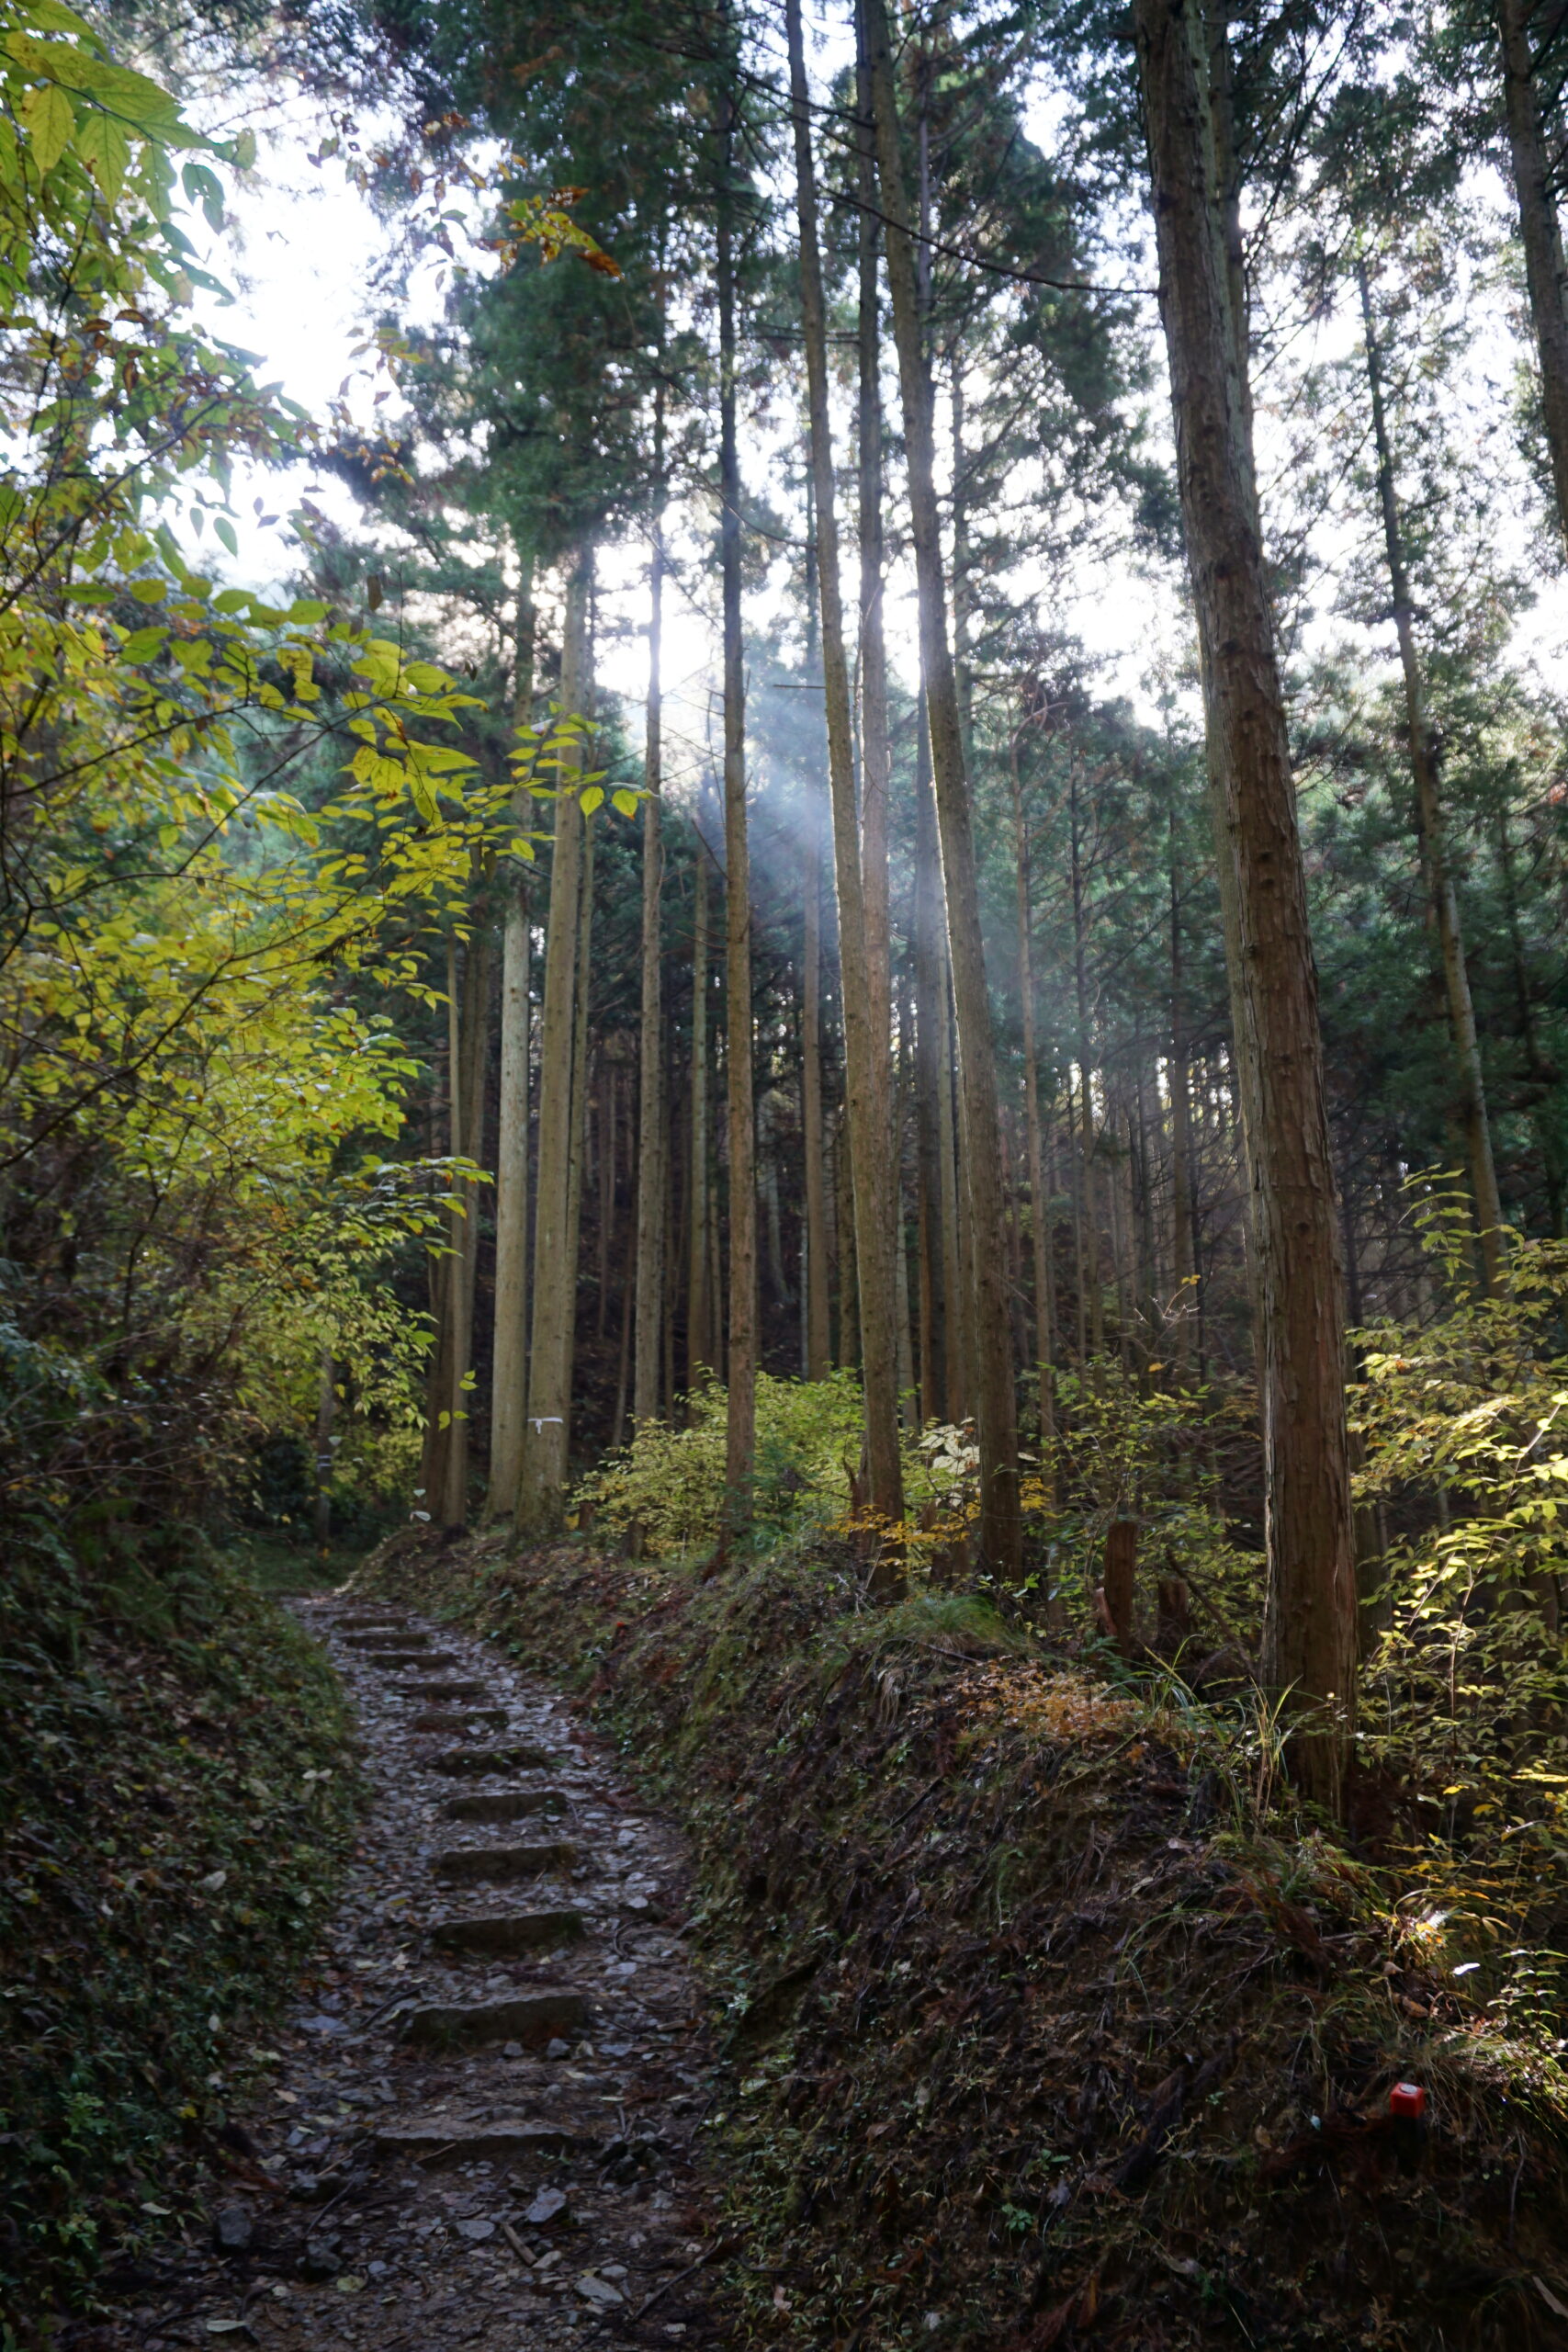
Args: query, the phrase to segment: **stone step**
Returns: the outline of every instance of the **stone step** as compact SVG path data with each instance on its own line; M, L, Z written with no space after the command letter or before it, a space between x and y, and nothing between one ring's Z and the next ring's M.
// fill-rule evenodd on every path
M444 1920L434 1925L429 1940L435 1951L460 1954L503 1955L531 1951L578 1939L584 1932L581 1914L566 1908L542 1910Z
M432 1638L428 1634L399 1628L390 1628L381 1632L362 1632L348 1635L346 1645L351 1648L368 1653L401 1650L417 1652L428 1645Z
M483 1823L505 1823L543 1812L563 1812L569 1809L569 1800L562 1791L551 1788L534 1790L514 1790L455 1795L443 1803L442 1813L446 1818Z
M389 1612L373 1615L362 1614L339 1617L332 1621L339 1631L347 1634L383 1633L388 1634L407 1630L408 1623L405 1615Z
M437 1877L448 1883L504 1883L570 1867L578 1859L579 1849L569 1841L559 1840L522 1845L450 1849L436 1855L433 1865Z
M478 1680L438 1680L423 1682L406 1682L393 1686L398 1696L433 1703L453 1703L485 1700L488 1696L487 1685Z
M456 1654L400 1649L395 1651L374 1652L366 1656L365 1663L387 1669L422 1668L436 1671L458 1668L465 1662Z
M448 2051L496 2041L540 2042L583 2027L589 2022L590 2007L586 1995L574 1989L550 1988L479 2002L423 2006L407 2013L402 2030L405 2041L423 2047Z
M488 1747L466 1747L448 1750L429 1759L431 1769L451 1776L476 1775L514 1769L546 1769L552 1759L547 1751L531 1746L508 1744Z
M411 1719L409 1729L415 1734L443 1736L458 1738L481 1731L500 1731L505 1728L508 1717L505 1706L492 1706L473 1709L462 1713L429 1709Z
M503 2118L479 2121L412 2120L389 2122L377 2130L374 2150L380 2157L412 2156L425 2169L487 2160L497 2165L533 2156L543 2157L591 2150L602 2144L602 2135L558 2123Z

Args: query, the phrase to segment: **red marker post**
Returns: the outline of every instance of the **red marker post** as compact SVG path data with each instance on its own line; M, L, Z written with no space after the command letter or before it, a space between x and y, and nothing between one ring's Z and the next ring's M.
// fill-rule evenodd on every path
M1389 2108L1397 2158L1401 2171L1408 2176L1418 2170L1424 2148L1427 2094L1424 2086L1401 2080L1392 2086L1389 2096Z

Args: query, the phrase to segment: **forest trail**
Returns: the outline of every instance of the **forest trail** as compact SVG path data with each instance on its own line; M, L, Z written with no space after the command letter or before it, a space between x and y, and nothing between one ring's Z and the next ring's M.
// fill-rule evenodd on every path
M238 2340L268 2347L425 2352L468 2345L515 2352L592 2337L660 2346L716 2341L704 2276L712 2240L692 2147L707 2096L700 1993L680 1946L686 1860L680 1838L639 1805L560 1701L472 1642L431 1630L411 1616L330 1599L297 1604L355 1698L373 1797L336 1920L288 2019L265 2043L281 2057L269 2090L232 2109L234 2176L212 2188L213 2243L164 2248L164 2292L90 2338L96 2352Z

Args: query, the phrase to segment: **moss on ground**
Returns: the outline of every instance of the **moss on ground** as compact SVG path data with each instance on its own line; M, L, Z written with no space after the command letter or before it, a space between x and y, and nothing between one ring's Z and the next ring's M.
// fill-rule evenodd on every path
M344 1702L323 1657L281 1610L186 1532L118 1543L86 1568L55 1534L41 1528L9 1540L0 1618L6 1735L0 1769L0 2298L8 2342L44 2339L53 2312L79 2308L108 2248L132 2266L149 2207L180 2202L178 2143L231 2167L245 2160L223 2141L226 2089L255 2029L317 1939L353 1830L358 1788Z
M727 2024L725 2082L710 2126L713 2166L728 2186L737 2341L874 2352L931 2343L1034 2352L1079 2342L1164 2352L1192 2346L1355 2346L1391 2352L1568 2344L1568 2098L1550 2039L1505 2036L1494 2010L1401 1932L1386 1883L1306 1824L1258 1815L1242 1778L1247 1746L1234 1727L1127 1675L1104 1655L1055 1655L971 1601L930 1592L888 1613L865 1611L848 1563L783 1558L728 1577L609 1559L575 1544L516 1557L498 1537L447 1550L400 1536L372 1564L377 1585L487 1634L527 1667L579 1688L649 1782L683 1813L695 1844L702 1902L693 1926ZM1390 2087L1408 2077L1427 2090L1427 2125L1416 2133L1390 2116Z

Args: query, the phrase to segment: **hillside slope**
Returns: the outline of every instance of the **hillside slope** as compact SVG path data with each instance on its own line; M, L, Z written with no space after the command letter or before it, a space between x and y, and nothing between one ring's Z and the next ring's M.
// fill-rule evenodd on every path
M1288 1818L1258 1819L1242 1729L1104 1678L1106 1663L1053 1657L974 1604L931 1593L890 1612L864 1612L847 1566L780 1559L723 1583L565 1546L516 1557L495 1537L448 1550L400 1536L371 1566L375 1582L480 1628L536 1670L575 1679L628 1755L686 1815L703 1871L699 1936L728 2023L728 2086L710 2129L752 2340L874 2351L931 2341L1042 2352L1052 2345L1446 2347L1568 2344L1568 2101L1549 2039L1507 2038L1438 1945L1402 1928L1386 1880ZM1391 2087L1410 2079L1427 2097L1419 2127L1390 2113Z

